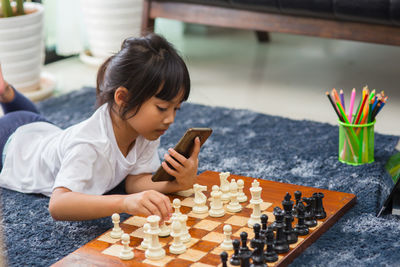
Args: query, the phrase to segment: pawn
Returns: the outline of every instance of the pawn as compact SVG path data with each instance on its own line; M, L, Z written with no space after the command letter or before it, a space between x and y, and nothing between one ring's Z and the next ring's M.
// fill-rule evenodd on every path
M250 242L250 244L251 248L255 249L256 248L256 244L257 240L261 240L260 233L261 228L260 224L256 223L255 225L254 223L253 229L254 233L254 237ZM265 241L263 240L262 240L263 242Z
M129 260L134 258L134 254L131 247L129 247L130 239L129 235L125 233L123 233L121 239L122 239L121 243L123 244L123 248L119 255L120 259L125 260Z
M240 261L239 253L240 241L238 239L234 239L232 242L233 247L234 251L234 253L229 261L231 265L236 266L240 266L241 262Z
M161 224L160 229L160 233L158 234L160 238L161 237L168 237L170 234L170 228L166 225L165 221Z
M305 224L309 227L313 227L317 226L317 221L315 218L313 207L313 203L315 200L315 198L313 197L307 198L303 197L303 201L308 205L305 208Z
M244 232L244 231L240 233L241 245L241 247L239 249L239 254L242 255L246 254L247 255L250 257L251 256L251 252L247 245L247 240L248 236L247 232Z
M238 189L238 196L237 198L240 203L245 202L247 201L247 197L243 191L244 187L244 181L242 179L238 179L237 183Z
M142 242L141 243L141 247L145 249L147 249L149 246L151 242L151 234L149 233L150 229L150 225L149 223L145 223L143 227L144 237Z
M295 227L294 230L299 236L303 236L308 234L310 232L306 224L305 226L305 217L304 212L305 214L305 208L303 203L301 201L297 206L297 218L298 222Z
M261 239L262 237L265 241L266 237L267 228L268 226L267 227L268 220L268 216L266 214L262 214L260 218L261 220L262 230L261 228L260 233Z
M180 199L176 198L173 201L172 205L174 209L174 214L173 212L172 217L178 216L179 217L182 213L180 211L181 203Z
M251 257L252 261L252 265L251 263L250 267L267 267L267 264L263 263L265 262L264 255L264 246L265 244L263 240L257 239L254 242L254 250Z
M177 254L181 254L185 252L186 251L186 247L182 241L181 238L181 230L182 224L181 224L179 219L176 219L172 222L171 227L171 235L173 238L173 240L169 248L170 253Z
M110 236L115 239L120 238L122 237L123 232L119 225L120 221L120 215L118 213L114 213L112 216L112 221L114 225L114 226L111 232L110 231Z
M274 235L273 231L268 231L266 235L266 241L267 247L265 252L264 253L264 258L266 262L274 262L278 260L278 256L276 252L275 251L273 243L274 239Z
M227 262L228 256L227 252L223 251L220 255L222 266L223 267L227 267Z
M232 250L233 248L233 246L231 238L232 233L232 229L231 225L227 224L223 227L224 237L224 239L220 246L223 250Z

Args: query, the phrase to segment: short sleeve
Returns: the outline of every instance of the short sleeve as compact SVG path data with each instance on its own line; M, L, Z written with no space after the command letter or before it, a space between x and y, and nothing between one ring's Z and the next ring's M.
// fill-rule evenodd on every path
M133 169L130 174L135 175L143 173L152 173L156 171L160 165L160 160L158 155L158 151L157 151L160 143L159 138L158 140L152 141L147 141L141 146L137 160Z
M62 160L60 169L56 177L54 186L52 190L58 187L64 187L74 192L97 195L101 195L105 193L112 179L112 171L109 162L89 144L80 144L74 146L66 152Z

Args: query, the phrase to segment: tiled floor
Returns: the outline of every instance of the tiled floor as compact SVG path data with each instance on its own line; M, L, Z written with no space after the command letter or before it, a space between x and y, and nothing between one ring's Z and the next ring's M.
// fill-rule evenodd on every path
M354 86L359 91L364 85L384 91L389 97L389 101L377 118L376 131L380 133L400 135L400 77L400 47L387 46L347 41L282 34L273 34L271 43L260 44L256 41L254 33L250 31L192 26L187 27L177 21L163 20L157 22L157 32L162 33L181 53L187 63L191 76L193 89L189 101L196 103L234 108L243 108L274 115L278 115L295 119L306 119L336 124L336 116L325 95L326 91L334 87L344 89L348 99L350 91ZM96 68L88 66L75 57L44 66L44 70L56 76L58 85L57 94L80 88L84 85L95 86Z

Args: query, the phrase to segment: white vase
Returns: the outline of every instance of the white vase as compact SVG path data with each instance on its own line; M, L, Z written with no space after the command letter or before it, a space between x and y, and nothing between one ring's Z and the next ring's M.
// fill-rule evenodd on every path
M28 2L24 4L25 15L6 18L0 18L0 62L2 66L3 73L8 82L23 93L28 93L40 90L41 69L44 62L44 51L43 22L44 10L41 4Z
M140 36L140 32L142 11L142 0L82 0L82 4L84 19L88 40L90 52L93 57L104 59L119 51L121 47L122 41L128 37L136 36Z

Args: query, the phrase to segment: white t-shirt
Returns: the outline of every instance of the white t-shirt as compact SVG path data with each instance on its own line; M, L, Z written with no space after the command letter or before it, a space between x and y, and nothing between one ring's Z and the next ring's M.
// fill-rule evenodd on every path
M130 174L153 173L160 164L157 150L160 140L152 141L147 140L141 136L137 138L135 144L125 158L120 151L117 145L107 104L104 104L87 120L63 130L49 123L43 122L36 122L19 127L13 135L7 147L6 156L0 176L0 186L9 189L25 193L40 193L49 196L56 187L64 187L76 192L89 194L100 195L112 189Z

